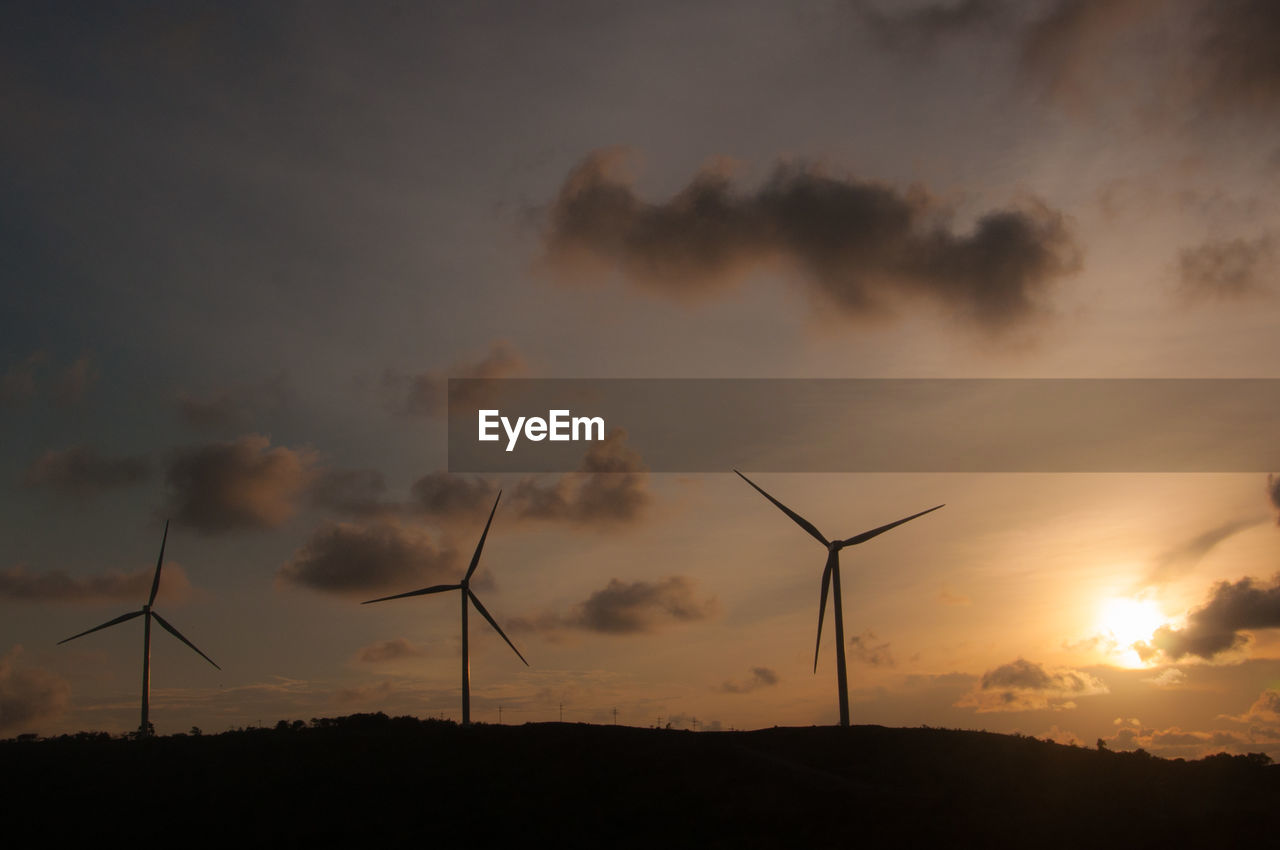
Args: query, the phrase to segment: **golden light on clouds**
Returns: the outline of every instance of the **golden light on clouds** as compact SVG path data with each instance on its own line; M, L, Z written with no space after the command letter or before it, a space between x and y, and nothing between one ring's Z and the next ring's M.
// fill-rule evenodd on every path
M1097 625L1098 630L1107 640L1109 651L1124 667L1135 668L1146 666L1132 646L1139 641L1150 641L1156 629L1166 624L1168 620L1154 600L1125 597L1107 597L1099 605Z

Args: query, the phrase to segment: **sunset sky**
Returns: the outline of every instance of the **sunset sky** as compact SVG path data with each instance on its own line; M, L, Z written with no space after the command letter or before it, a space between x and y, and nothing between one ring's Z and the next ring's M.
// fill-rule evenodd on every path
M471 619L472 719L489 722L566 720L724 729L837 722L831 626L812 672L822 548L732 473L654 474L618 434L583 464L623 472L479 477L448 473L444 384L448 377L731 378L1280 378L1280 6L1268 0L835 0L815 3L17 3L0 26L0 434L0 736L137 728L142 621L56 644L145 602L166 517L172 519L158 610L224 669L220 672L160 630L153 637L151 719L161 734L371 711L459 718L459 607L453 594L360 606L364 599L460 579L498 488L503 491L475 588L531 665L527 669L477 616ZM1280 497L1263 469L1253 474L753 474L754 480L833 537L846 537L944 502L946 508L842 554L853 723L977 728L1189 757L1220 751L1280 753Z

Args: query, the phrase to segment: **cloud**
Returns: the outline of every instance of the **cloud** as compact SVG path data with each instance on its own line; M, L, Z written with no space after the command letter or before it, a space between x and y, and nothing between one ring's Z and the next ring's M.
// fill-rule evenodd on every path
M386 484L381 472L370 469L344 469L340 470L327 470L317 473L308 490L308 497L313 506L356 518L387 517L400 512L403 508L399 503L385 500Z
M963 0L914 6L906 9L898 8L888 11L867 0L854 0L854 11L881 46L891 49L922 52L934 49L942 40L975 32L989 32L1001 29L1009 22L1009 8L1004 0Z
M575 629L615 635L655 633L668 624L701 621L718 613L718 603L714 597L698 598L696 582L692 578L676 575L653 582L625 582L614 578L602 589L594 592L583 602L575 606L567 615L545 614L532 618L517 618L511 621L512 630L539 631L552 635L564 629Z
M379 663L396 660L426 656L426 651L404 638L396 638L388 640L379 641L364 647L356 653L358 660L364 663Z
M313 477L314 454L308 450L295 450L280 446L272 448L268 436L248 435L231 442L214 442L178 450L172 453L166 464L166 481L170 491L165 511L177 522L188 525L208 535L235 530L277 528L293 515L297 498L303 493Z
M639 453L626 445L626 430L615 427L601 442L593 444L585 454L577 472L564 475L550 484L542 484L535 478L525 478L514 487L512 499L520 519L562 521L586 524L599 522L619 523L637 520L643 515L652 500L647 488L648 474Z
M1148 111L1172 106L1208 116L1232 110L1268 115L1280 99L1280 65L1274 45L1280 40L1280 10L1269 0L1058 0L1047 13L1023 33L1021 44L1023 70L1057 101L1078 107L1140 92L1146 99L1141 105ZM1156 33L1159 38L1143 42Z
M149 459L140 456L106 457L90 446L75 446L61 451L50 450L28 468L23 477L23 485L32 488L44 488L61 497L82 500L98 495L105 490L136 485L148 479L152 473Z
M749 693L760 688L774 686L780 681L775 671L766 667L752 667L751 672L751 678L744 681L727 680L716 689L722 693L739 694Z
M972 707L979 713L1014 711L1049 710L1063 710L1075 708L1075 698L1108 693L1108 689L1099 679L1085 672L1069 669L1047 671L1042 665L1021 658L985 672L977 686L955 703L955 707Z
M1225 751L1245 752L1261 743L1252 736L1228 730L1194 731L1175 726L1162 729L1156 729L1143 726L1136 718L1119 721L1121 728L1113 735L1104 739L1113 750L1132 750L1141 748L1154 755L1169 758L1179 757L1194 758Z
M1147 584L1161 584L1166 583L1187 573L1206 555L1219 544L1242 531L1251 528L1266 520L1249 519L1227 522L1193 537L1162 553L1153 560L1145 580Z
M1115 70L1109 61L1116 52L1116 43L1121 36L1143 20L1156 5L1156 0L1057 0L1046 14L1022 32L1020 39L1021 65L1024 72L1042 87L1049 97L1059 102L1078 107L1112 90L1110 76Z
M1268 235L1249 240L1239 238L1207 241L1198 246L1183 250L1180 255L1180 292L1191 301L1217 300L1237 300L1267 292L1275 275L1275 239Z
M890 652L890 642L878 643L878 639L874 632L868 630L851 638L849 642L854 660L875 667L884 667L891 668L895 666L895 661Z
M22 651L22 646L16 646L0 658L0 733L20 733L38 729L41 724L55 718L64 712L69 700L70 686L61 676L44 670L19 667L17 663Z
M920 298L991 332L1031 319L1053 280L1078 269L1080 255L1061 215L1038 203L985 213L968 234L952 231L950 212L920 188L902 192L874 182L827 176L814 167L779 165L765 183L753 191L740 191L723 171L707 167L669 201L652 204L641 200L621 170L618 152L593 152L568 175L549 211L545 245L548 267L570 273L612 267L638 287L679 300L704 298L734 286L755 269L779 267L834 314L850 320L883 315Z
M333 694L333 701L340 705L377 703L385 700L395 694L397 689L392 681L388 679L375 684L360 685L336 690Z
M154 575L154 567L144 567L129 573L116 570L90 576L72 576L61 570L37 573L30 572L21 564L0 572L0 598L14 601L92 603L115 601L128 601L137 602L147 597ZM160 593L160 600L181 601L191 594L191 585L181 566L176 563L165 563Z
M1243 715L1235 716L1227 716L1227 718L1244 723L1255 723L1273 726L1280 726L1280 689L1270 688L1261 692L1257 698Z
M1272 0L1200 0L1197 32L1199 36L1198 53L1206 68L1207 91L1205 100L1222 104L1264 110L1272 109L1280 100L1280 52L1275 48L1280 42L1280 7Z
M319 591L352 597L363 597L382 591L407 591L435 584L456 583L462 576L456 550L439 546L428 533L420 529L391 522L362 525L329 521L322 524L278 572L277 582L307 587Z
M200 398L185 392L179 392L175 399L175 405L180 418L187 425L197 429L212 430L248 427L253 423L259 411L272 412L283 408L292 402L293 392L285 376L281 374L257 384L239 384L217 389Z
M1170 666L1165 668L1154 676L1142 679L1143 682L1149 683L1161 688L1175 688L1183 684L1186 680L1186 674L1178 668Z
M1254 578L1246 577L1234 583L1223 581L1213 586L1208 603L1188 614L1186 626L1180 629L1165 625L1156 630L1150 642L1139 642L1134 649L1144 661L1160 654L1174 662L1189 655L1208 660L1220 654L1246 645L1249 639L1244 630L1280 627L1280 573L1266 586L1260 585Z
M1280 477L1273 475L1268 475L1268 497L1273 507L1280 512ZM1277 522L1280 523L1280 518Z
M522 356L506 341L497 341L491 345L488 354L478 361L455 363L448 371L431 370L411 376L394 370L386 370L382 376L381 387L385 407L396 415L419 417L443 417L448 409L448 378L494 379L520 377L528 372L527 366ZM481 405L482 399L470 394L452 399L457 403L467 406ZM483 388L476 388L475 392L483 392Z
M948 605L958 606L971 605L971 600L968 596L954 592L948 588L943 588L939 593L937 598L939 602Z
M429 516L439 518L483 518L496 499L497 487L493 483L478 477L469 477L438 471L427 474L415 481L411 488L413 509L419 510Z

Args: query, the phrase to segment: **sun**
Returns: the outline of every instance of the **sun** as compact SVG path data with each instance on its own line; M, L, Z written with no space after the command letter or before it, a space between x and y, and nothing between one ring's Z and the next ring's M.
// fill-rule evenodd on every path
M1149 641L1159 627L1166 624L1167 620L1154 600L1119 597L1110 597L1103 600L1099 609L1098 630L1113 645L1109 651L1120 657L1121 663L1129 667L1143 667L1144 663L1133 648L1133 644L1140 641Z

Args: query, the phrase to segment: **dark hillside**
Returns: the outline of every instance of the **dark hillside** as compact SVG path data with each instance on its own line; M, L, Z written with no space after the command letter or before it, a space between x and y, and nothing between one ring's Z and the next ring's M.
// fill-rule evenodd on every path
M267 729L133 741L88 735L0 743L0 775L9 836L40 840L118 836L176 844L189 840L247 846L320 839L351 847L382 841L429 846L474 846L546 836L554 847L797 847L955 845L1028 847L1238 845L1271 835L1280 800L1280 768L1264 765L1265 758L1219 756L1195 762L1171 762L1139 754L1099 752L997 734L933 729L781 728L751 732L701 733L565 724L459 727L447 722L361 715ZM41 817L51 802L65 816Z

